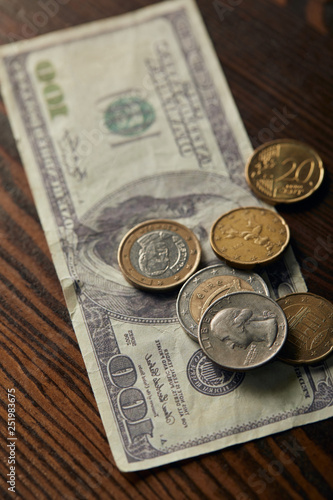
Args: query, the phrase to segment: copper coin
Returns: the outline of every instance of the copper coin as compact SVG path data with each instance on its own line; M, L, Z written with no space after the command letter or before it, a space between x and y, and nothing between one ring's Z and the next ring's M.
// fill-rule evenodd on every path
M200 261L201 249L199 241L191 230L179 223L171 220L158 219L143 222L129 231L121 241L118 252L118 263L126 279L136 287L147 290L162 291L169 290L180 285L187 280L196 269Z
M211 229L210 240L213 249L217 256L223 259L232 266L245 269L250 269L257 265L263 265L271 263L281 255L289 243L290 235L289 227L281 216L272 210L260 207L248 207L244 208L236 208L224 214L216 220Z
M244 371L261 366L274 358L284 344L287 334L287 321L284 313L280 306L272 299L264 295L253 292L242 291L223 296L212 304L204 313L200 321L198 332L200 346L206 355L225 369L236 371Z
M256 195L271 204L284 203L293 203L304 199L311 195L320 185L323 179L324 171L322 160L316 151L308 145L298 141L287 139L268 142L256 149L246 165L245 171L247 182Z
M309 293L293 293L278 299L277 302L284 311L286 315L288 323L288 331L287 340L283 348L279 354L279 359L288 363L296 365L296 364L313 363L320 361L327 357L333 351L333 306L331 302L319 296Z
M204 311L216 300L224 295L244 290L257 292L265 295L269 295L269 290L264 280L256 273L234 269L224 264L217 264L197 271L194 275L190 277L182 287L178 295L176 307L177 314L180 324L188 335L194 340L198 342L198 325Z

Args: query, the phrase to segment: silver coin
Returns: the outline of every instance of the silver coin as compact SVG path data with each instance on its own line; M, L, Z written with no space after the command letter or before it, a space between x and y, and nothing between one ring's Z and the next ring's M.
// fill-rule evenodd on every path
M199 343L204 353L212 360L225 369L233 371L246 371L260 366L274 358L284 344L287 334L287 319L282 309L272 298L253 292L237 292L220 298L216 301L206 310L201 319L198 330Z
M227 294L243 290L252 291L269 296L269 290L264 280L256 273L238 270L224 264L216 264L198 271L190 278L186 282L183 286L178 295L176 306L177 314L180 324L189 336L194 340L198 342L198 325L203 312L218 298Z

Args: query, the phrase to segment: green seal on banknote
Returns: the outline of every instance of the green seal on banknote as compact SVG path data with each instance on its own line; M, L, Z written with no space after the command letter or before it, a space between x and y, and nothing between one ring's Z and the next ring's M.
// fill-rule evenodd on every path
M106 126L112 133L125 136L135 136L142 133L150 127L155 120L155 112L150 103L140 97L132 96L119 98L107 107L104 117Z

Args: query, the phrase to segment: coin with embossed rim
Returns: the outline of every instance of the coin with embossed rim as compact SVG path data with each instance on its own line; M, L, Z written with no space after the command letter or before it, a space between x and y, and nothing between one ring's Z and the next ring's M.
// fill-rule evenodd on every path
M210 242L213 250L217 256L223 259L232 266L243 269L250 269L257 265L263 265L268 264L279 258L289 243L290 235L289 228L284 219L273 210L268 209L261 207L247 207L243 208L236 208L222 215L215 221L211 229L210 238Z
M309 293L293 293L278 299L277 302L284 311L286 315L288 323L288 333L286 342L279 354L279 359L293 365L314 363L323 360L333 352L333 306L331 302L317 295Z
M249 160L246 166L245 171L246 178L249 185L256 195L271 204L284 203L293 203L305 199L318 189L324 177L324 170L323 163L319 155L313 148L306 144L301 142L289 139L270 141L264 144L255 150Z
M205 354L213 361L217 363L225 369L236 371L246 371L261 366L274 358L283 346L287 335L287 320L283 311L276 301L264 295L253 292L242 291L223 296L208 307L199 322L198 335L200 345Z
M167 291L184 283L196 270L200 261L201 253L200 243L192 231L180 223L171 220L157 219L143 222L131 229L124 237L120 244L118 252L118 263L126 279L136 287L147 290L160 291Z
M203 312L217 299L227 294L243 290L254 291L265 295L269 295L269 291L265 282L258 274L251 272L238 270L230 267L225 264L216 264L200 270L188 279L179 292L176 305L177 314L180 324L192 339L198 342L198 325Z

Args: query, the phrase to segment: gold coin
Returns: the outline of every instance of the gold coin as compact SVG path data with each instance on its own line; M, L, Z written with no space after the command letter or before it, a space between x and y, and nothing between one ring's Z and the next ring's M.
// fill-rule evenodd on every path
M164 291L174 288L186 281L197 268L200 261L201 253L200 243L192 231L178 222L162 219L144 221L130 230L121 241L118 252L118 263L126 279L136 287L147 290Z
M284 203L293 203L304 199L311 195L320 185L323 179L324 173L324 169L322 161L317 152L311 147L301 142L288 139L277 140L266 143L255 150L248 162L245 169L246 178L249 185L256 195L271 204Z
M245 280L231 276L226 276L222 277L213 277L206 285L204 284L197 288L191 298L189 310L198 324L202 316L202 315L213 302L224 295L241 291L254 291L252 286L248 284ZM204 293L207 293L207 298L203 300ZM222 283L219 286L218 283Z
M290 232L288 226L282 217L278 215L275 211L260 207L248 207L244 208L236 208L224 214L216 220L211 229L210 237L210 241L212 248L218 257L222 258L229 264L238 268L248 269L252 268L256 265L264 265L272 262L278 258L288 245L290 237Z
M287 339L283 347L278 356L281 360L294 365L314 363L322 360L328 356L333 350L333 306L331 302L317 295L309 293L293 293L278 299L277 301L287 317L288 329Z

